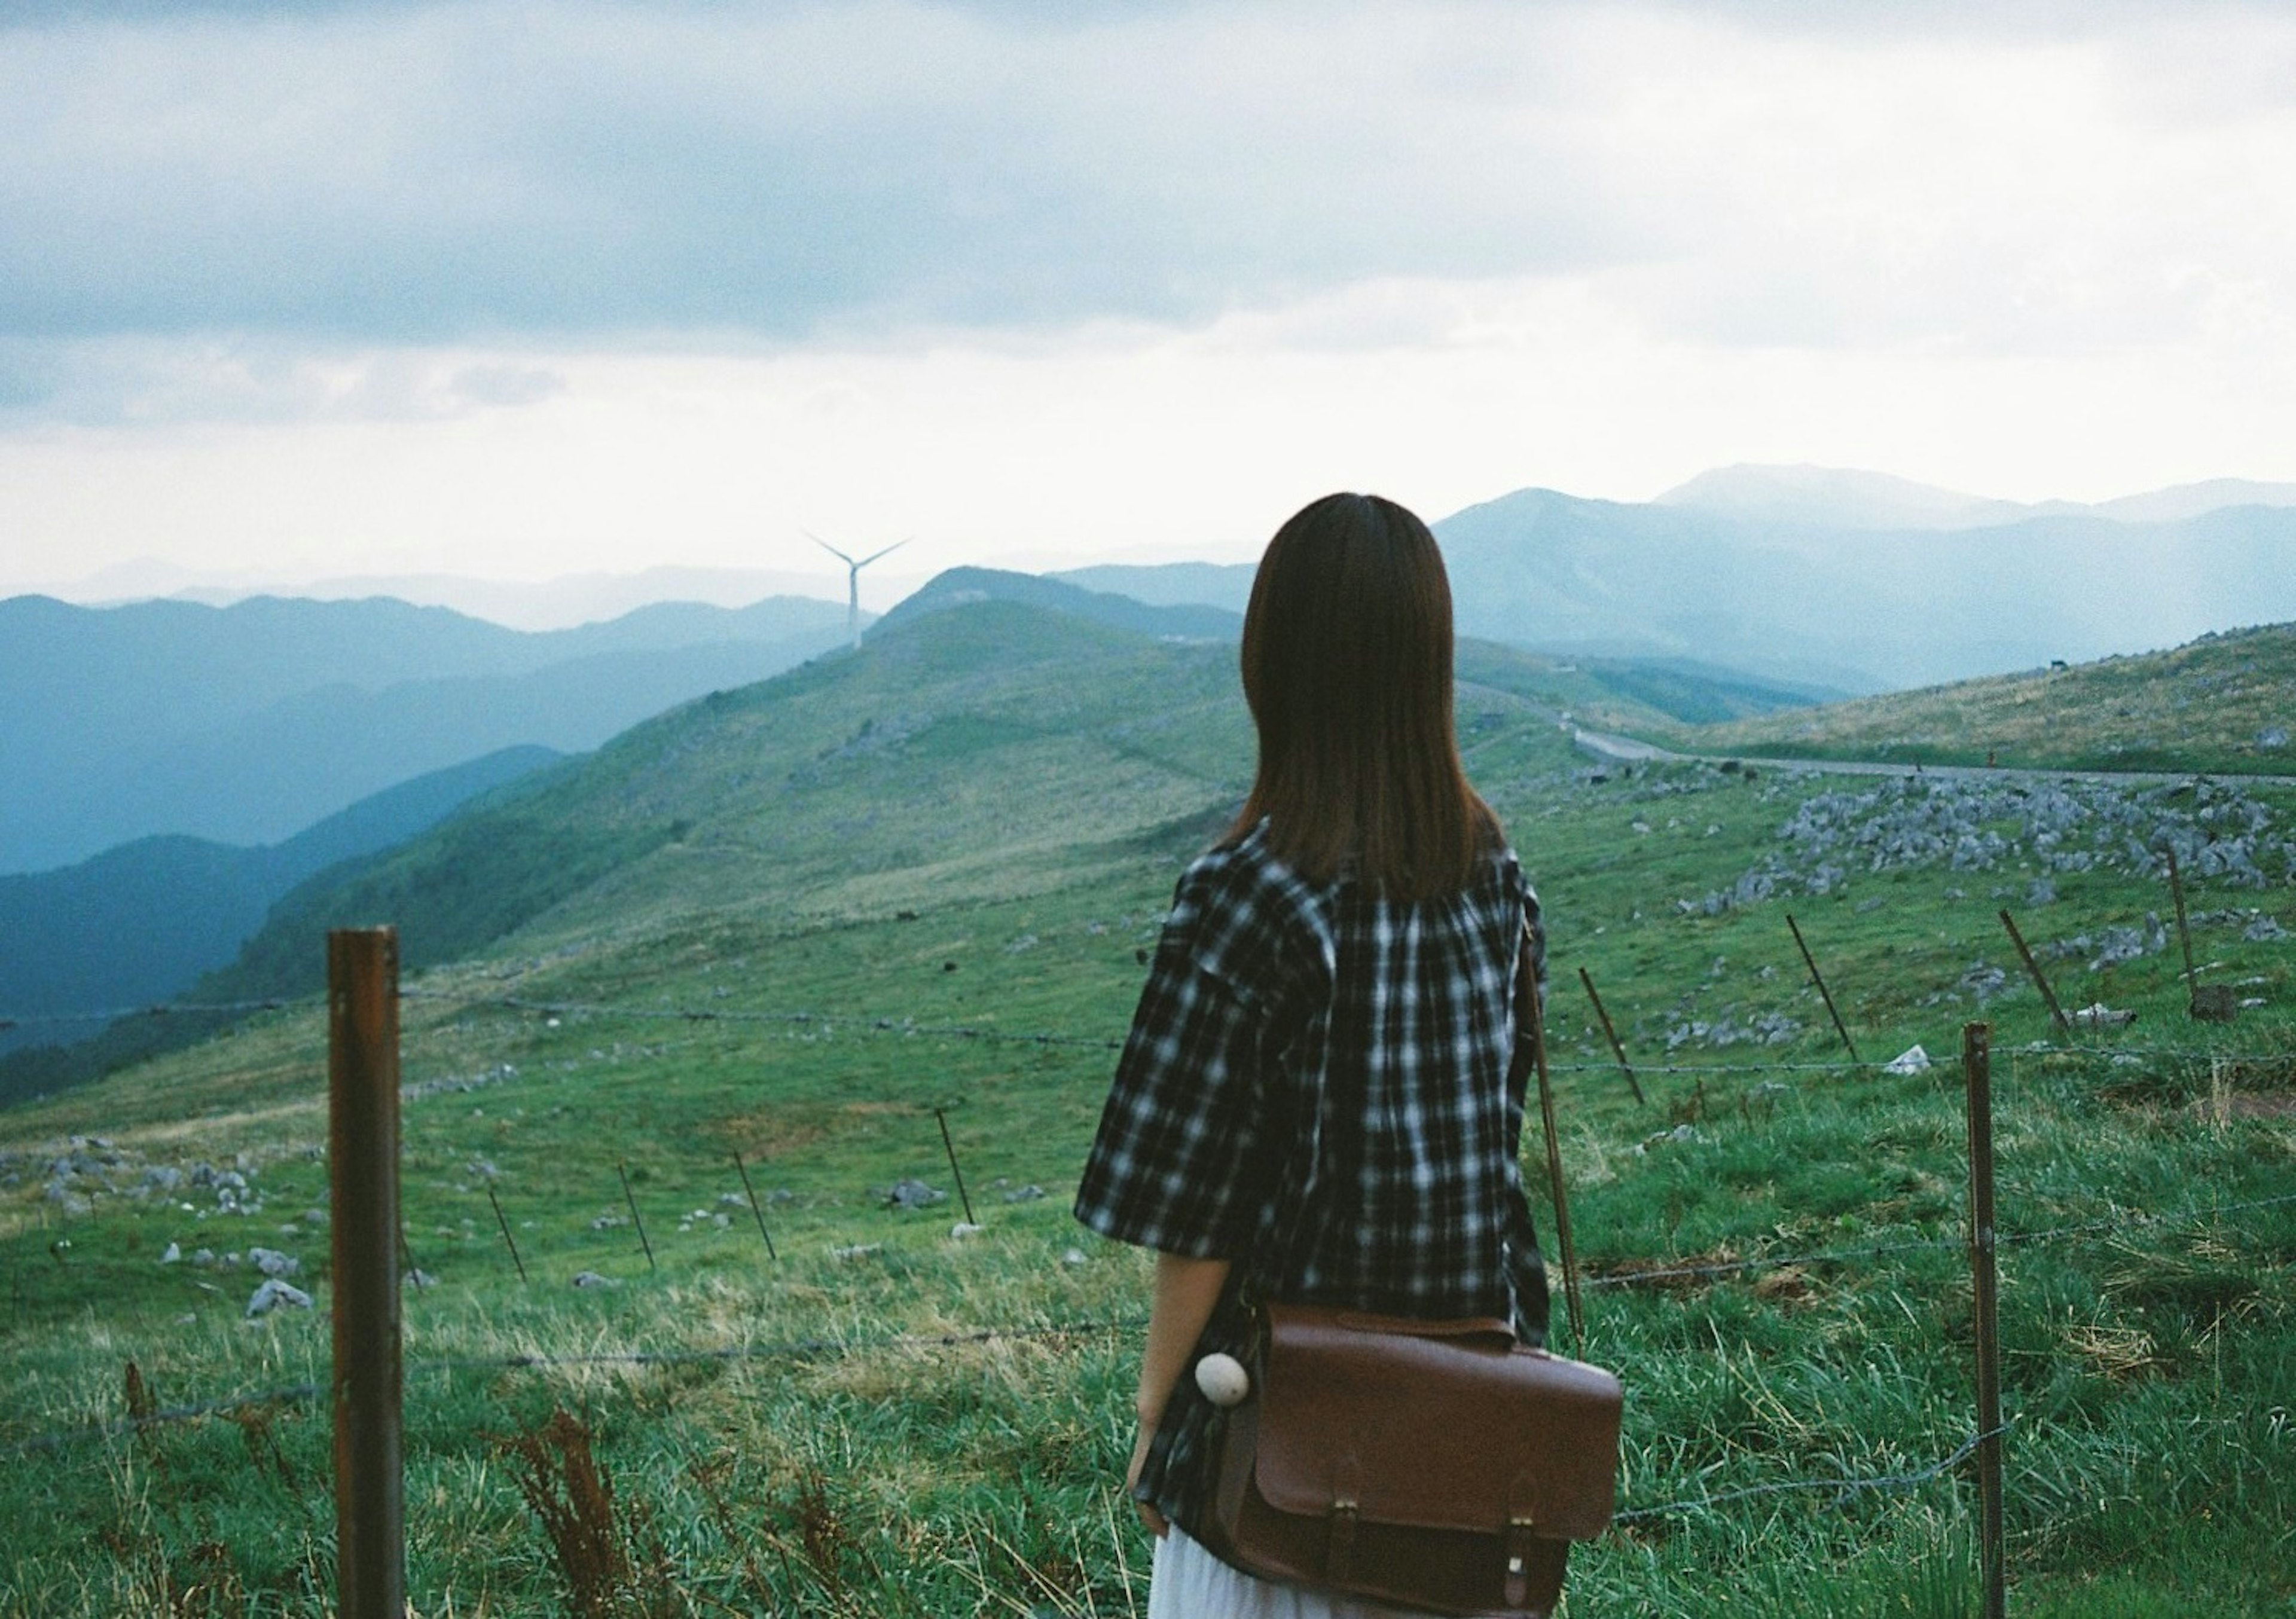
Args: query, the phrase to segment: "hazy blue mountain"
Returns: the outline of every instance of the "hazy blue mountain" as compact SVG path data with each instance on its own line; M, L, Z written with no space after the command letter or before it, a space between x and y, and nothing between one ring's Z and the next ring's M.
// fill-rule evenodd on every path
M1081 588L1066 577L966 567L945 570L888 612L871 633L890 631L927 614L979 601L999 601L1041 608L1139 634L1161 638L1201 641L1233 641L1241 634L1241 611L1203 604L1156 604L1129 594Z
M2037 517L2091 516L2125 523L2177 523L2235 506L2296 507L2296 484L2221 478L2128 495L2092 504L2061 500L2025 503L1980 496L1871 471L1809 465L1741 464L1709 470L1656 497L1653 504L1685 507L1789 528L1808 527L1824 530L1948 530L2007 526Z
M87 609L35 596L0 601L0 872L55 867L144 836L175 833L236 845L269 843L389 784L519 743L584 750L651 713L706 691L750 683L836 645L844 633L842 607L810 598L776 598L742 609L660 603L607 623L536 634L398 601L313 601L260 597L220 609L173 601Z
M1099 565L1057 572L1046 576L1089 591L1120 594L1155 605L1208 604L1242 615L1245 610L1257 568L1254 563L1224 564L1184 562L1157 565Z
M61 871L0 877L0 1017L112 1010L163 1002L234 958L282 896L320 871L403 842L465 804L562 757L548 748L521 746L404 782L348 807L281 843L248 848L180 836L143 838ZM59 1043L96 1032L98 1020L82 1024L29 1023L0 1032L0 1051L34 1043Z
M1724 468L1645 504L1587 500L1548 490L1526 488L1435 522L1452 578L1460 632L1565 655L1636 660L1688 659L1794 687L1864 693L2178 644L2205 633L2296 617L2296 487L2224 480L2090 505L1995 502L1873 474L1827 469ZM1062 579L1153 601L1235 605L1249 591L1250 567L1178 566L1078 569Z

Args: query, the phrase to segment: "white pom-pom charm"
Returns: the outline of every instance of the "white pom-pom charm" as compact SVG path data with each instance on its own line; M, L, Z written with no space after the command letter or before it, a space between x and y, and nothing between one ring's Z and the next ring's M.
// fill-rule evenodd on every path
M1195 1378L1201 1391L1214 1405L1225 1409L1233 1408L1242 1403L1250 1393L1250 1378L1243 1365L1234 1357L1226 1353L1215 1352L1202 1356L1195 1366Z

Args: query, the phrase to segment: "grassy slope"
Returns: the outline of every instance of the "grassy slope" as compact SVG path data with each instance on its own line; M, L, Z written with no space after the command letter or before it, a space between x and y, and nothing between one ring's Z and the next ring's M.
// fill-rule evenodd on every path
M1249 749L1225 654L1159 646L988 608L640 727L540 801L585 833L686 824L471 960L418 974L406 1011L407 1227L415 1260L442 1284L408 1298L412 1587L422 1613L561 1612L558 1576L496 1443L562 1405L586 1413L625 1505L645 1508L668 1560L656 1587L705 1611L1120 1613L1146 1553L1106 1489L1126 1446L1132 1351L1125 1331L952 1348L884 1346L883 1335L1134 1318L1146 1276L1139 1256L1082 1239L1063 1208L1106 1082L1105 1051L945 1037L933 1027L1119 1034L1176 868L1238 791ZM1561 1096L1582 1262L1590 1269L1952 1235L1962 1167L1954 1080L1730 1070L1749 1048L1681 1047L1700 1074L1651 1072L1670 1028L1779 1013L1801 1029L1759 1059L1819 1062L1833 1054L1780 914L1797 911L1868 1054L1951 1048L1972 960L2004 961L1992 910L2028 871L1855 872L1828 893L1689 916L1677 907L1759 864L1809 785L1691 769L1590 784L1570 770L1536 659L1463 659L1462 727L1473 774L1510 822L1554 918ZM2020 1610L2046 1615L2287 1612L2296 1456L2272 1413L2296 1403L2296 1217L2282 1209L2009 1251L2005 1304ZM324 1033L304 1008L72 1095L0 1115L20 1185L0 1195L12 1310L0 1331L0 1444L119 1412L127 1360L168 1402L324 1376L325 1324L299 1314L241 1325L248 1272L155 1264L159 1248L274 1244L323 1269ZM1673 1292L1593 1292L1593 1357L1621 1368L1632 1387L1625 1495L1642 1503L1812 1474L1889 1472L1945 1454L1969 1431L1966 1287L1953 1253L1920 1250ZM2289 952L2220 917L2202 924L2202 958L2271 1004L2206 1035L2183 1025L2169 955L2057 972L2069 999L2135 1005L2174 1056L2005 1059L2001 1064L2003 1225L2015 1230L2271 1194L2295 1186L2296 1136L2271 1093L2290 1084ZM244 1588L263 1612L313 1612L326 1574L325 1423L297 1404L237 1427L217 1421L33 1453L0 1480L0 1612L157 1610L193 1584ZM1574 1560L1579 1611L1958 1614L1967 1558L1968 1496L1940 1482L1907 1494L1771 1497L1607 1540ZM72 1217L39 1198L36 1155L98 1130L146 1163L245 1160L266 1210L240 1216L111 1198ZM849 1353L656 1368L422 1369L443 1358L755 1345L826 1336ZM2162 900L2149 879L2070 872L2028 931L2053 938L2137 919ZM933 1108L946 1107L987 1236L951 1241L955 1206L890 1212L869 1191L906 1173L947 1186ZM1599 1063L1573 977L1592 969L1654 1093L1643 1113ZM2284 1055L2237 1075L2254 1103L2222 1129L2195 1116L2209 1043ZM790 1024L520 1012L483 1003L504 993L619 1006L820 1015ZM783 1262L724 1213L737 1149L755 1163ZM2013 989L1990 1003L2005 1050L2046 1032L2035 996ZM626 1162L662 1265L651 1271L618 1212ZM2285 894L2202 885L2196 909L2291 908ZM521 1288L491 1226L494 1187L537 1282ZM1680 1118L1699 1139L1643 1144ZM624 1285L576 1293L584 1267Z
M2067 669L1997 676L1715 725L1669 728L1671 740L1700 751L1942 764L2026 765L2054 768L2255 773L2296 773L2296 756L2284 741L2296 711L2296 626L2276 626L2210 636L2169 651L2107 659ZM2283 746L2261 747L2259 737L2276 728L2284 733Z

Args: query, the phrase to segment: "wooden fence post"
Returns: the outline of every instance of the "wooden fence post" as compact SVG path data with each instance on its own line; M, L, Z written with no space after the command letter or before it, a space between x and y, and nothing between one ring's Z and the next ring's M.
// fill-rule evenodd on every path
M1971 1181L1969 1253L1972 1269L1976 1359L1978 1441L1975 1455L1980 1495L1984 1619L2005 1619L2005 1566L1994 1189L1988 1023L1974 1022L1964 1025L1963 1043Z
M395 928L337 930L328 934L332 1408L338 1553L338 1605L342 1619L402 1619L405 1613L401 1404L402 1399L401 1316L398 1268L399 1123L398 956Z

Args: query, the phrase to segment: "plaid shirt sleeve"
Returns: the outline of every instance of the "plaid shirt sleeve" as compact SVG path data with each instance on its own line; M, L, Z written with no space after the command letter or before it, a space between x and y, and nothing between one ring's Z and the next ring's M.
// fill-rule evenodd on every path
M1108 1098L1074 1206L1080 1222L1111 1239L1188 1257L1236 1257L1255 1238L1270 1198L1271 1092L1279 1067L1271 1059L1284 1017L1286 910L1281 895L1238 879L1247 875L1217 852L1198 862L1182 879Z

